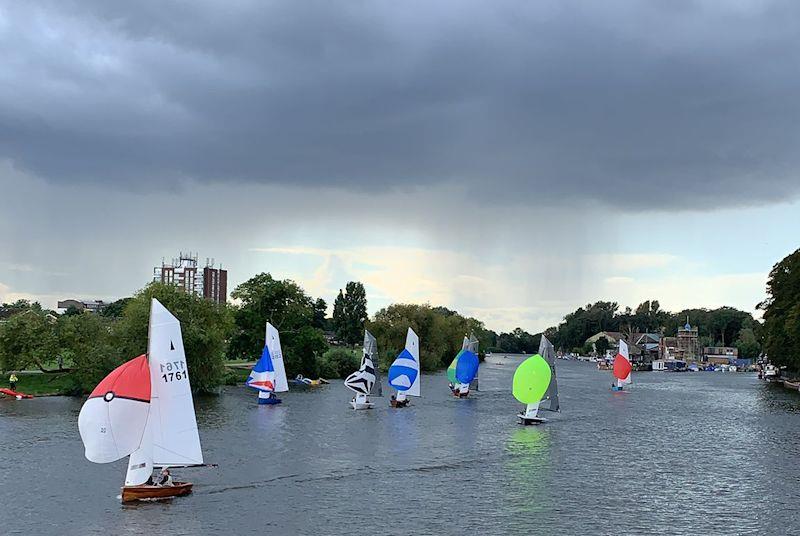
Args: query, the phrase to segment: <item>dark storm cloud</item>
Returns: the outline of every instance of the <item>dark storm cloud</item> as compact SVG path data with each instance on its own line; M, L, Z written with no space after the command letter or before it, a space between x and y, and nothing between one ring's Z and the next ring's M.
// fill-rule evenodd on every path
M51 181L94 181L125 188L173 187L183 179L332 186L373 191L443 182L459 183L488 200L619 203L629 209L767 203L798 195L800 109L798 105L800 4L793 2L595 2L356 2L292 2L8 2L0 13L0 157Z

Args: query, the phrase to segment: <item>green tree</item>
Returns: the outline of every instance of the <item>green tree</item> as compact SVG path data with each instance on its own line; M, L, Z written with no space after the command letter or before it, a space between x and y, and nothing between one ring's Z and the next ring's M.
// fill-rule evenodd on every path
M342 335L346 330L345 307L345 300L343 291L341 288L338 294L334 301L332 320L332 327L340 341L340 342L344 342Z
M100 312L102 316L110 318L119 318L122 314L125 308L132 298L126 297L112 302L103 308Z
M79 314L70 316L65 315L59 318L57 326L58 344L58 355L68 364L76 382L76 387L79 392L91 391L111 370L133 356L125 357L116 343L113 334L113 325L110 319L94 314Z
M597 354L601 356L605 355L606 351L610 348L610 343L606 337L600 337L595 343L595 347Z
M800 372L800 248L777 263L770 272L767 284L767 299L758 306L763 312L763 347L770 361L778 366L785 366L793 372Z
M759 355L761 350L761 346L757 339L753 328L744 328L740 331L738 339L733 344L738 350L738 354L740 358L751 358L756 359Z
M461 348L464 336L473 332L483 345L486 332L482 323L472 318L466 318L456 312L432 307L427 304L393 304L377 312L373 320L369 322L368 329L377 337L380 355L379 366L384 369L388 367L404 346L408 327L412 328L420 338L420 362L423 370L435 370L447 365Z
M338 339L347 344L355 344L362 340L364 326L368 317L366 292L362 282L347 282L344 292L340 291L334 303L334 313L333 320Z
M240 304L234 314L236 330L231 342L229 355L238 358L255 359L260 354L265 342L265 323L270 322L279 330L287 374L291 376L298 374L313 376L317 374L318 369L317 360L327 347L322 331L314 327L315 303L293 280L277 280L267 273L262 273L251 278L237 287L231 294L232 298L239 300Z
M114 344L119 350L118 355L121 360L128 360L147 352L148 330L151 301L154 297L165 306L180 322L187 362L193 389L203 392L212 392L222 383L224 375L224 363L228 341L233 331L233 317L227 304L218 304L184 291L176 286L154 282L139 291L125 307L122 316L117 323L114 335Z
M55 358L58 351L58 338L55 326L57 318L38 307L30 307L12 316L5 322L0 325L0 367L4 370L20 370L35 368L46 370L45 363Z
M357 370L360 364L360 356L351 349L341 348L331 348L323 354L320 363L320 376L327 378L338 378L342 379L356 370Z
M314 314L313 327L323 330L327 329L327 321L326 317L327 309L327 304L324 299L318 298L314 304Z

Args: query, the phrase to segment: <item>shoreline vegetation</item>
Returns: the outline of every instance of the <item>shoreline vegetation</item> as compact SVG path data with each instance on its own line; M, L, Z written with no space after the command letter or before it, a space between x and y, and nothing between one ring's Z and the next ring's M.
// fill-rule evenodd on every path
M0 370L3 374L1 385L5 388L10 371L19 371L18 391L39 396L54 394L79 395L89 392L113 368L145 352L150 299L157 298L180 320L193 389L201 393L216 393L220 386L243 383L249 371L244 364L253 362L262 351L265 322L269 321L280 330L288 376L342 378L358 368L361 355L359 345L366 327L378 339L379 365L384 370L401 349L408 326L420 335L420 366L425 372L445 368L460 348L463 336L473 331L481 343L481 352L535 353L542 334L532 334L520 328L499 334L489 329L478 319L465 317L453 310L428 304L393 304L380 310L370 319L367 314L367 297L363 284L350 281L334 300L333 318L326 318L327 304L323 298L312 299L295 281L274 279L269 273L261 273L242 283L231 292L232 303L216 304L172 286L152 282L131 297L118 300L98 314L70 310L60 314L24 300L0 307ZM688 309L673 313L661 309L658 300L647 300L635 308L620 309L618 303L601 301L581 307L565 316L560 324L543 331L558 350L586 354L594 349L585 340L602 330L626 333L657 332L670 336L687 321L699 328L699 346L735 346L744 357L756 357L765 352L775 364L786 368L788 378L800 374L800 248L774 266L767 285L768 298L757 306L765 312L763 324L747 312L728 307L713 309Z

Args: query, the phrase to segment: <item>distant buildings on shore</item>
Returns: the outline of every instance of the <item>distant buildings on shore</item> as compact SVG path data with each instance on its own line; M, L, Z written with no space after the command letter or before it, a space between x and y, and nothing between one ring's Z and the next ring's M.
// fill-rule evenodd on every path
M715 365L736 363L740 365L745 361L739 358L738 349L734 347L724 347L714 346L700 347L698 340L698 326L691 326L687 319L686 324L678 328L676 337L665 337L658 333L631 333L626 337L623 333L607 331L600 332L587 339L586 343L592 345L596 352L596 343L602 336L608 340L609 353L613 355L618 351L620 339L627 339L630 357L633 362L648 365L656 361L676 361L706 363Z
M227 271L219 267L215 267L213 259L207 259L202 271L199 267L197 254L180 252L178 257L167 263L163 258L161 265L154 268L153 277L154 281L177 286L188 292L205 298L216 303L225 303L227 299Z
M57 308L61 310L66 310L73 308L81 312L100 313L109 303L99 300L69 299L57 302Z

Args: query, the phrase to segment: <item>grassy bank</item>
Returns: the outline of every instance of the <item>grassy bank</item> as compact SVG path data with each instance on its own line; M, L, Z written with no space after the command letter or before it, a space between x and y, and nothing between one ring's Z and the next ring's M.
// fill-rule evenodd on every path
M54 373L50 374L38 373L18 373L18 383L15 391L36 396L57 395L72 395L76 393L76 387L77 383L71 373ZM8 387L8 377L6 375L1 387Z

